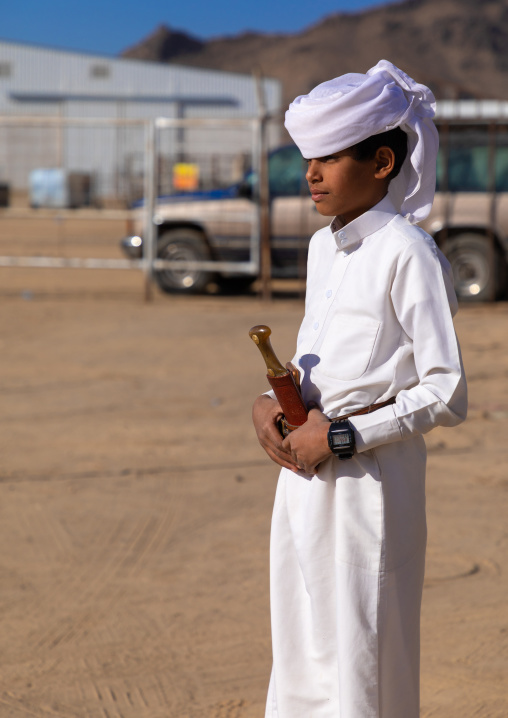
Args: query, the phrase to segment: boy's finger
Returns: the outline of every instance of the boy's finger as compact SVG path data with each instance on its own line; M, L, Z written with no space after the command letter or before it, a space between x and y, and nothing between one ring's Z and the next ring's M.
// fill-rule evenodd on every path
M278 452L268 447L265 450L271 459L276 463L292 471L298 470L299 468L293 461L291 457L284 453Z
M328 418L321 410L316 404L314 407L309 410L309 418L312 421L330 422Z

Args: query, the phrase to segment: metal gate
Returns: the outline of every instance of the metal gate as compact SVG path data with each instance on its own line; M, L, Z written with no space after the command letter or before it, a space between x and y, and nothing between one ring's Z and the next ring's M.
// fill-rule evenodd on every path
M22 223L33 217L54 223L54 232L47 231L47 237L32 237L24 244L8 222L0 242L0 267L30 267L139 270L145 273L147 298L155 272L177 266L257 276L260 272L260 240L263 221L263 188L266 184L265 167L267 117L243 119L213 119L204 117L160 118L154 120L13 116L2 116L0 120L0 187L7 187L10 194L9 206L0 210L0 220ZM248 257L240 261L175 262L157 257L158 214L166 202L183 201L190 208L197 192L212 194L237 183L248 166L255 176L248 210L243 212L242 222L248 227ZM65 228L72 222L96 219L105 222L112 220L129 224L142 216L143 253L140 259L123 258L116 245L101 245L100 251L93 250L99 246L97 239L82 237L82 252L74 251L79 242L70 240ZM233 212L230 218L223 212L222 224L238 222L239 216Z

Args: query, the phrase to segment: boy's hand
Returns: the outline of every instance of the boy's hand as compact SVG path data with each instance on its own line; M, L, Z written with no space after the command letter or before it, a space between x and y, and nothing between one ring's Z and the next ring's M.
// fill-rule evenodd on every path
M294 461L289 450L283 447L283 440L278 427L278 422L283 415L280 405L277 401L266 395L261 395L254 402L252 413L253 421L259 442L270 458L276 463L293 471L297 471L298 467Z
M307 422L289 434L282 443L282 448L288 452L298 467L311 475L315 474L320 463L331 455L331 450L329 449L327 436L330 423L329 419L312 403Z

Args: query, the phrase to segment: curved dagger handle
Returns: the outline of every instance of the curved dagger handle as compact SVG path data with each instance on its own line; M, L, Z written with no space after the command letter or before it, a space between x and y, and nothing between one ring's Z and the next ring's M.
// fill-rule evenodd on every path
M270 342L271 329L265 325L256 325L249 330L249 335L258 347L266 364L268 376L275 377L285 376L289 373L287 368L282 365L276 356Z

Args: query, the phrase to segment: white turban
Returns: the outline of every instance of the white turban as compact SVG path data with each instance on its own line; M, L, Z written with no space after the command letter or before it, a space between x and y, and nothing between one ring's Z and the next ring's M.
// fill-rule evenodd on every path
M320 84L307 95L297 97L290 105L285 117L285 126L304 157L308 159L323 157L348 148L374 135L399 127L408 134L408 155L398 176L390 183L389 194L396 208L413 223L423 220L430 212L435 190L438 134L432 119L436 107L434 95L428 87L415 81L389 61L382 60L365 74L350 73Z

